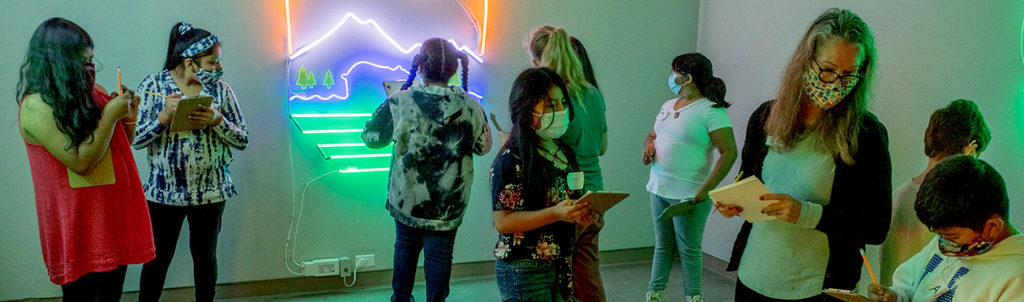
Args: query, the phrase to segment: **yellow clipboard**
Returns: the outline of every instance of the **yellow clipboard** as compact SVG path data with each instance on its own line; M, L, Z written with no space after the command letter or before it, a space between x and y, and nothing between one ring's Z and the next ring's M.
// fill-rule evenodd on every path
M116 180L112 160L111 150L107 150L107 151L100 163L95 166L91 171L84 175L78 174L67 168L69 185L72 188L80 188L114 184Z

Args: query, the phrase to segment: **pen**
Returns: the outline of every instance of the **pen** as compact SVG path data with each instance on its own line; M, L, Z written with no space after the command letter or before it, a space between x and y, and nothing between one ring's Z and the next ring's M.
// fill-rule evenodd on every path
M880 288L880 287L874 274L870 266L866 257L865 252L863 248L858 249L862 258L867 268L873 282L875 286Z
M121 73L120 68L118 65L117 71L118 89L118 93L120 94L122 93L121 86L122 88Z

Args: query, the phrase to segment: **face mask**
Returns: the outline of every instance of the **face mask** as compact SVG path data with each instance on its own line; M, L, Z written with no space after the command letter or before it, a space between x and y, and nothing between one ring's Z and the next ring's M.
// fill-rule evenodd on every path
M945 239L940 236L938 242L938 248L946 257L967 257L980 255L990 250L993 243L990 241L977 241L967 244L960 244L950 240Z
M680 93L681 89L682 86L676 83L676 79L678 78L678 73L677 75L675 72L671 73L668 79L668 85L673 94L677 95Z
M537 134L543 139L552 140L562 137L566 133L569 122L568 110L563 110L561 111L539 114L534 113L534 115L539 116L541 123L541 128L536 130Z
M841 86L838 81L831 83L825 83L821 81L818 74L817 74L808 70L805 82L805 92L816 105L823 109L828 109L834 106L843 99L846 95L852 91L852 87Z
M223 68L212 70L214 71L208 71L204 69L200 68L200 71L195 74L196 78L205 86L213 85L220 80L224 73Z

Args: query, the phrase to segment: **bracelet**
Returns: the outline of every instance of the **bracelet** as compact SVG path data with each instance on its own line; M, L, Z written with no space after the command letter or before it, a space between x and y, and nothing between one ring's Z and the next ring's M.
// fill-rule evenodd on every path
M137 120L130 122L126 122L122 121L123 124L128 125L136 125L138 121L139 120Z

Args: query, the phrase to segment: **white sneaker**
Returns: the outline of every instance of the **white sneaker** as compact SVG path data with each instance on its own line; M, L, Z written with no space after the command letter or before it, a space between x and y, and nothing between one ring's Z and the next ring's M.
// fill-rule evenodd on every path
M662 302L663 291L656 291L658 292L652 291L647 291L646 294L646 300L644 301L651 302Z
M688 302L703 302L702 295L695 295L693 296L686 296L686 299L684 299Z

